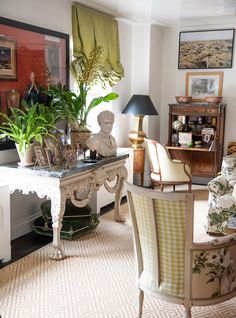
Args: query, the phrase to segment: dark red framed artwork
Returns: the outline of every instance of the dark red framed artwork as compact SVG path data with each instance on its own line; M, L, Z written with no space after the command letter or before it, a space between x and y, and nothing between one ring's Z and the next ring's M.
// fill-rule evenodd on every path
M1 50L0 53L0 90L2 102L1 111L5 110L6 103L4 94L10 90L18 90L23 98L30 80L30 73L34 72L38 87L46 87L50 84L54 85L60 83L69 86L69 35L16 21L0 17L0 48L2 51L4 63L1 60ZM12 70L10 75L7 74L8 70Z
M24 98L30 83L30 74L34 73L36 83L38 88L46 88L50 85L61 84L69 87L69 35L67 34L8 19L4 17L0 17L0 100L1 112L6 113L8 106L6 96L9 91L20 93L20 101ZM0 144L0 150L2 148Z

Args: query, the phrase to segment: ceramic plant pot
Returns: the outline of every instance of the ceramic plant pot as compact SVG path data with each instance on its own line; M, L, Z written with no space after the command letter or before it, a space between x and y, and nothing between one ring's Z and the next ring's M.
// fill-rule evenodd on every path
M20 158L20 162L18 164L22 166L30 166L34 164L33 159L33 142L30 146L25 149L19 150L19 146L20 145L16 144L16 148L18 152L18 154Z

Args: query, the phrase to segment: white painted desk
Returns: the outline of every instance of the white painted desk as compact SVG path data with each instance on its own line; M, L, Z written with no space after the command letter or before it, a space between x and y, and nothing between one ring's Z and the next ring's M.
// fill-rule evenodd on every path
M6 182L4 182L0 181L0 260L4 262L10 261L11 257L11 253L10 234L10 197L9 188Z
M0 171L1 179L9 185L10 192L12 193L16 190L20 190L24 195L34 191L41 198L46 197L51 200L51 210L53 225L53 247L52 258L58 260L64 258L64 254L61 247L60 240L60 232L62 225L62 221L65 209L65 202L67 198L70 198L73 204L78 207L84 206L88 203L93 191L98 191L103 184L107 191L115 194L115 208L114 217L116 221L121 222L126 221L120 213L120 202L123 185L127 177L127 171L125 164L128 154L119 154L116 156L103 158L95 163L83 163L83 161L79 161L72 167L68 169L56 168L52 170L48 169L42 169L38 167L19 167L17 163L18 162L0 165ZM108 183L116 179L115 185L111 186Z

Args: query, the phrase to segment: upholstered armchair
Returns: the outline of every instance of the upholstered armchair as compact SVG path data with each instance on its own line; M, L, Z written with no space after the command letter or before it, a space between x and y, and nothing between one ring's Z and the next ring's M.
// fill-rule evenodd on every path
M234 225L236 228L236 218L234 222L233 216L234 216L236 212L236 197L233 192L236 181L236 155L229 155L223 158L221 172L217 177L211 180L208 184L209 195L208 202L208 209L207 232L210 234L227 234L227 227Z
M128 201L132 219L134 243L137 263L137 277L139 292L139 318L141 318L144 299L144 295L147 293L173 303L184 305L186 318L191 318L191 306L207 306L219 303L236 296L236 234L228 235L224 237L220 237L209 242L201 243L193 243L193 194L189 193L158 192L129 184L127 184Z
M187 184L188 186L189 192L191 192L191 187L192 181L190 167L185 163L179 160L172 160L168 151L166 147L158 142L154 140L149 139L145 139L145 142L151 170L151 175L152 187L153 189L155 184L160 186L161 191L163 191L164 185L167 184L173 185L173 189L175 190L175 185L182 184Z

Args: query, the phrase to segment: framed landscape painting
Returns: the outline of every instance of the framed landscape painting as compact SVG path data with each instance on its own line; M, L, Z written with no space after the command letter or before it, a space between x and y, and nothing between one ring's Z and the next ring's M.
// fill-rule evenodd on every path
M197 31L192 31L180 32L179 37L179 45L178 68L181 69L207 69L232 68L233 51L234 39L234 29L223 29L221 30Z
M192 101L198 102L205 101L204 97L209 96L222 96L223 78L223 72L187 72L186 75L186 83L185 92L186 96L192 96Z

